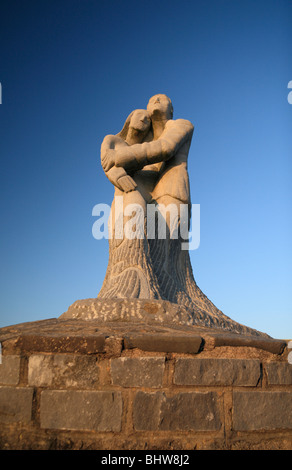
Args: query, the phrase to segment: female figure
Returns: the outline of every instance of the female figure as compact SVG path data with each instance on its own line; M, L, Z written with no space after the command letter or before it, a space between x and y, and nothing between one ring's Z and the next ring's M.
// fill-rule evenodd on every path
M158 176L160 164L149 165L137 171L127 171L121 166L105 166L108 159L118 151L133 145L152 139L151 121L147 111L139 109L132 112L126 120L122 130L116 135L109 135L105 137L101 146L101 161L107 177L115 185L115 191L109 223L109 260L106 274L103 285L97 298L141 298L156 299L160 298L155 278L151 264L149 246L146 234L146 224L147 204L151 199L151 194ZM131 219L134 211L136 211L135 219L139 225L140 233L137 233L137 226L133 237L125 231L127 224ZM117 215L117 205L120 209Z

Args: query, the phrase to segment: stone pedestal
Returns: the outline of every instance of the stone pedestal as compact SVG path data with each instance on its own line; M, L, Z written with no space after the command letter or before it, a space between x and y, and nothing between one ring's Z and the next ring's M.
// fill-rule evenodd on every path
M0 339L3 353L0 368L0 429L1 449L82 449L125 450L260 449L292 449L292 366L287 361L287 342L270 338L236 334L208 328L154 325L141 322L102 322L94 320L66 319L59 318L7 327L0 330Z

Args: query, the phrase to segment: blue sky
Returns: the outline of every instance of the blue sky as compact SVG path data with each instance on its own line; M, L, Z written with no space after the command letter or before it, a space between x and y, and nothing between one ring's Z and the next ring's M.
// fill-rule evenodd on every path
M190 252L195 279L202 290L223 312L234 320L265 332L276 338L292 339L292 224L291 219L292 197L292 105L288 103L288 83L292 78L291 46L292 42L292 3L287 0L228 0L132 1L52 0L28 1L3 0L0 9L0 81L2 85L2 102L0 109L1 200L0 263L0 326L57 317L77 299L96 297L102 284L108 260L108 242L95 240L92 235L92 208L99 203L111 204L113 189L100 167L99 149L105 134L119 132L127 116L133 109L146 107L149 98L156 93L165 93L173 100L174 118L188 118L195 126L189 161L192 202L201 205L201 241L199 249Z

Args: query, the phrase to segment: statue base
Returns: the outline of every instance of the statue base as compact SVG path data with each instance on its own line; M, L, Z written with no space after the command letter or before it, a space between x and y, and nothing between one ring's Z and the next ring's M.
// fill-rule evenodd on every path
M151 324L143 321L124 322L120 321L104 322L96 320L66 319L60 318L10 326L0 329L0 338L3 354L0 369L0 435L1 449L20 450L84 449L93 450L163 450L226 449L292 449L292 367L288 362L287 342L267 337L234 333L216 329L191 326Z
M196 326L217 329L245 335L268 337L268 335L264 333L235 322L220 311L216 309L214 313L207 312L199 308L196 310L187 308L185 305L180 305L164 300L142 299L133 298L117 299L108 299L90 298L75 301L59 318L65 320L70 319L91 320L95 320L103 322L112 322L116 321L129 322L141 322L149 324L175 326L179 326L187 328Z

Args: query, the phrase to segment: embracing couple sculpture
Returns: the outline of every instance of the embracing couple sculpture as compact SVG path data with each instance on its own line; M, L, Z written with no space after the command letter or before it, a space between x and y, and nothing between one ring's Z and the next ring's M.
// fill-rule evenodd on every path
M189 228L191 205L187 161L194 128L190 121L182 119L173 120L173 107L170 99L165 94L159 94L150 98L146 109L135 109L127 118L121 131L116 135L106 135L101 146L101 162L104 172L116 189L109 219L109 259L105 278L97 298L76 301L62 317L67 318L98 319L104 321L145 321L218 328L246 334L259 335L263 334L229 318L210 301L197 285L194 278L188 249L183 248L186 239L181 230L183 223ZM154 236L148 233L149 208L153 209L156 216L154 220ZM159 236L159 218L162 206L167 210L163 214L166 236ZM126 236L125 233L130 221L134 236ZM117 210L117 201L122 201L123 211ZM182 217L186 209L187 217ZM133 210L136 214L133 218Z
M148 299L161 299L182 305L192 311L196 311L196 315L204 317L207 310L212 315L222 314L199 289L194 279L188 250L182 250L182 240L180 236L172 239L170 219L167 213L166 221L168 232L166 238L147 238L146 229L147 204L162 205L168 208L170 204L176 206L178 217L175 225L180 225L180 208L182 204L189 206L189 219L191 206L187 160L194 128L190 121L183 119L173 120L173 108L171 100L165 94L158 94L150 98L146 109L135 109L127 118L122 130L116 135L109 135L104 138L101 147L101 163L106 175L115 187L115 194L110 219L111 235L109 241L109 261L103 285L97 299L131 298ZM145 233L144 237L130 239L126 237L121 238L115 237L115 201L118 196L122 197L124 209L131 204L137 204L143 208ZM129 219L130 215L124 215L126 211L122 214L124 227Z

